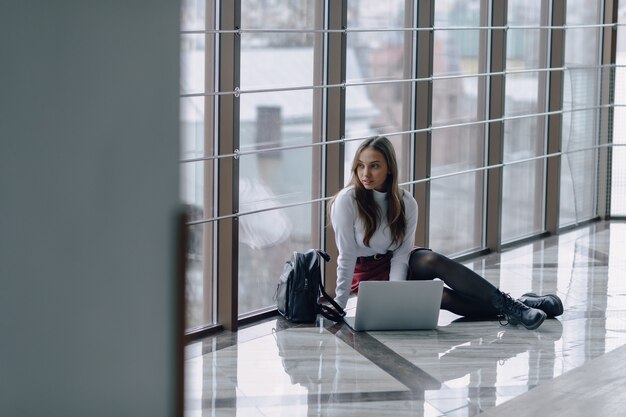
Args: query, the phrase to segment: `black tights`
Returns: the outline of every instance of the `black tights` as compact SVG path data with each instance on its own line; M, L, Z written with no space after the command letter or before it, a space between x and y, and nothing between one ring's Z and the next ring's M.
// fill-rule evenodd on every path
M418 280L431 280L437 278L441 279L446 285L442 297L441 308L462 316L471 317L495 317L499 312L492 304L490 300L497 288L475 272L461 264L433 251L425 249L413 251L409 261L410 274L409 279Z

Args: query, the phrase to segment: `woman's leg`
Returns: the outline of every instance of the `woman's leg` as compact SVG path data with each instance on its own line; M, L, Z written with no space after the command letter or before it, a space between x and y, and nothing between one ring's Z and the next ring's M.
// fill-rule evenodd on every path
M498 315L504 315L508 321L514 324L521 323L529 329L537 328L547 316L543 311L529 307L503 293L482 277L463 265L431 250L424 249L414 251L409 259L410 279L423 280L439 278L449 287L443 294L441 307L456 314L471 317L494 317Z
M497 288L485 279L467 267L436 252L425 249L421 249L413 252L410 257L409 264L411 279L418 280L431 280L437 278L441 280L456 293L458 293L458 297L453 296L454 301L462 303L469 302L482 301L487 304L490 304L489 300L493 293L497 291Z
M472 299L463 295L458 292L444 286L444 290L442 295L441 308L450 311L455 314L466 317L479 318L495 318L501 313L488 301L476 299Z

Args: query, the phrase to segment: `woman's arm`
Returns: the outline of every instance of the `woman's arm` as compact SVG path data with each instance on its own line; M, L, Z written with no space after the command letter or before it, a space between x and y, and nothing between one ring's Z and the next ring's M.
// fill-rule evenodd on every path
M391 258L390 280L397 281L406 280L408 271L408 266L409 256L414 244L415 234L417 225L418 215L417 204L414 198L404 190L404 197L405 211L407 219L406 230L402 244L398 248L394 250L392 260Z
M338 194L331 208L331 221L335 235L335 239L339 254L337 261L337 280L335 301L344 309L350 294L351 284L357 257L358 247L355 236L355 223L357 218L356 205L354 200L353 193L344 191Z

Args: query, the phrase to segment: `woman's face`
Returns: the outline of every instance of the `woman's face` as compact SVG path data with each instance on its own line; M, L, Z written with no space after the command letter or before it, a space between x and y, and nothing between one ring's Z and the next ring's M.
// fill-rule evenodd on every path
M358 157L357 164L356 173L362 185L369 190L374 189L378 191L385 192L386 190L386 183L389 172L387 163L383 154L379 151L373 148L365 148Z

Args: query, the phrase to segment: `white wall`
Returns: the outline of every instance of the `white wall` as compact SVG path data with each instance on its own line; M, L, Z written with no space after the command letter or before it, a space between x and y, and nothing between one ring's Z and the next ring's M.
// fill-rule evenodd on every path
M179 0L41 0L1 0L0 5L0 416L151 416L173 416L177 410L176 395L175 215L178 210L178 44Z

